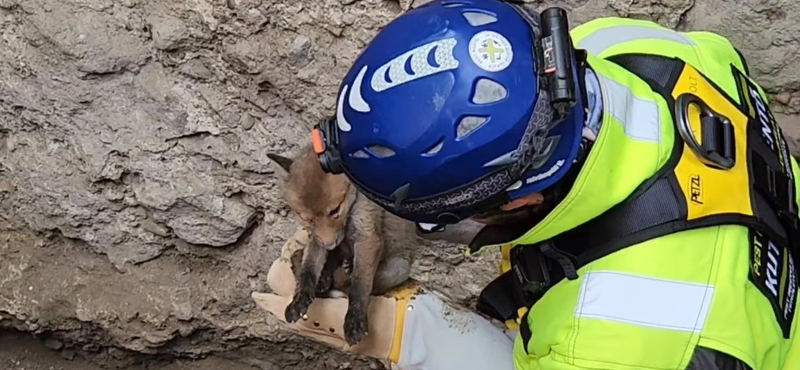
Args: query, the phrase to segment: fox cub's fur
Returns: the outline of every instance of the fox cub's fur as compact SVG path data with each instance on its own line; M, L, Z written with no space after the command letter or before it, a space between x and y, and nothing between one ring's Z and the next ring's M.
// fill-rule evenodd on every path
M300 269L296 270L297 284L293 300L288 307L285 314L287 321L294 322L303 316L316 295L335 289L345 290L334 279L334 272L343 266L350 276L348 291L349 305L344 324L345 339L351 346L357 343L368 333L367 309L370 295L384 293L406 281L410 274L413 252L419 243L414 224L389 213L357 191L345 175L333 175L323 171L311 146L306 146L296 158L288 158L272 153L267 156L277 164L277 171L283 180L285 200L311 234L309 245L304 249Z

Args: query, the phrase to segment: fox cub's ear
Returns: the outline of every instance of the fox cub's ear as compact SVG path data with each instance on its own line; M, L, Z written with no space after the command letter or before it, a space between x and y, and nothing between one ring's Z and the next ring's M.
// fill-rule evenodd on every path
M289 176L290 167L293 162L293 160L289 158L281 156L277 154L273 153L267 153L268 158L273 161L273 163L277 165L276 168L276 172L281 179L285 179Z

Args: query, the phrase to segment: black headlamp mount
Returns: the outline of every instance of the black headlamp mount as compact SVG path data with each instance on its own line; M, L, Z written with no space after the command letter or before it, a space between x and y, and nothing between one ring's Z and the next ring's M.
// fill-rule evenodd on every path
M575 53L569 33L567 15L565 9L558 7L551 7L540 13L538 23L529 12L521 7L519 0L503 0L513 7L531 26L534 40L533 50L536 61L536 73L540 80L539 88L548 93L550 103L559 118L566 117L576 102L576 92L573 65L575 58ZM312 138L321 165L324 171L334 174L347 173L339 148L339 132L335 117L328 117L313 127ZM517 171L513 175L519 177L524 173L528 166L516 166ZM395 204L395 212L399 211L399 204ZM386 201L396 202L392 198Z
M335 117L327 117L315 125L312 131L312 141L322 167L325 172L333 174L340 174L344 172L344 167L338 147L339 141L339 132L336 126L337 125Z

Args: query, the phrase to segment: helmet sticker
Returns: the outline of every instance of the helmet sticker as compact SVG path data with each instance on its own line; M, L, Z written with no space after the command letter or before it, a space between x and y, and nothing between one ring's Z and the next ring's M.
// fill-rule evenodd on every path
M353 109L359 112L366 113L370 111L370 106L363 98L361 94L361 90L365 73L367 72L368 66L364 65L361 69L355 79L353 88L350 91L347 101L348 105ZM341 131L348 132L351 130L351 126L344 115L343 105L345 102L345 95L347 95L349 85L344 85L339 95L337 105L337 125Z
M370 85L375 92L381 92L405 83L445 71L458 68L459 62L455 58L453 53L457 40L452 37L431 42L408 51L394 58L376 69L371 78ZM337 124L340 131L349 132L352 128L344 113L345 103L353 110L363 113L368 113L371 109L367 101L363 98L361 89L369 66L363 65L351 85L347 84L343 85L337 101Z
M350 92L348 99L348 104L355 110L359 112L366 113L370 112L370 107L368 103L363 99L361 92L362 85L364 76L367 72L368 66L364 65L361 69L355 79L353 83L354 85Z
M565 161L564 159L559 159L548 171L532 176L525 180L526 184L530 184L534 182L540 181L549 177L556 173L560 168L564 165Z
M344 115L344 111L345 95L347 94L349 86L348 85L344 85L340 94L338 98L337 109L336 111L337 115L337 125L340 130L345 132L349 132L352 128L350 124Z
M442 72L458 68L459 62L455 58L453 52L457 42L456 38L448 38L431 42L408 51L379 67L373 74L370 82L373 90L379 92L425 77ZM406 64L410 64L410 72L406 68Z
M505 37L498 33L493 31L481 31L472 37L469 44L469 54L474 63L480 68L490 72L498 72L508 67L513 59L513 50L511 44Z

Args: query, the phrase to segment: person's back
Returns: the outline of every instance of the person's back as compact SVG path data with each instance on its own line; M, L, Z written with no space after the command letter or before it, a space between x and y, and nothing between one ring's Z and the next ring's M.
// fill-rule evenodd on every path
M613 368L618 369L746 369L800 369L800 345L796 339L796 269L790 251L775 247L768 238L738 225L717 225L678 232L654 231L665 236L648 239L591 262L578 271L579 279L558 282L532 308L526 318L532 338L518 342L516 364L519 369ZM737 131L735 140L744 142L761 130L757 105L767 102L764 95L752 98L743 80L748 70L742 57L726 39L709 32L678 33L651 22L618 18L602 18L582 24L571 31L576 48L588 51L588 64L599 77L606 117L594 148L568 198L519 242L529 245L572 228L626 200L635 190L641 192L656 173L675 170L671 178L674 192L686 191L690 196L683 207L691 220L693 200L700 211L710 213L745 209L728 203L749 204L750 200L736 197L751 192L731 187L750 187L750 183L716 183L714 169L694 167L679 158L693 155L675 133L672 92L693 92L719 110L752 107L750 127ZM660 67L654 58L634 59L642 54L677 58L697 69L724 92L732 102L716 103L719 98L691 84L704 84L688 72L668 82L670 64L665 60ZM621 67L632 68L667 99L658 97ZM609 132L620 125L628 143L614 140ZM737 159L742 173L748 171L748 154ZM795 160L790 158L792 171L798 172ZM651 143L650 153L641 143ZM732 72L732 67L741 71L740 77ZM746 153L743 144L736 154ZM673 150L674 142L678 142L679 150ZM647 211L659 213L654 206Z
M513 352L516 370L617 369L800 369L800 344L796 338L796 258L798 247L796 166L769 112L764 94L747 76L744 60L726 39L708 32L678 33L649 22L607 17L582 24L570 32L577 51L573 54L565 40L563 11L546 11L541 17L493 0L433 1L404 15L383 29L354 63L340 89L337 118L319 129L321 165L331 172L344 172L365 194L391 212L423 224L448 225L471 217L490 223L470 244L471 251L503 245L504 273L483 291L477 308L485 314L520 328ZM435 342L394 344L398 358L414 357L414 368L426 369L456 355L462 370L479 354L453 352L452 343L479 348L479 335L457 335L442 326L420 324L442 322L435 313L421 314L425 318L403 327L403 335L421 339L427 329Z

